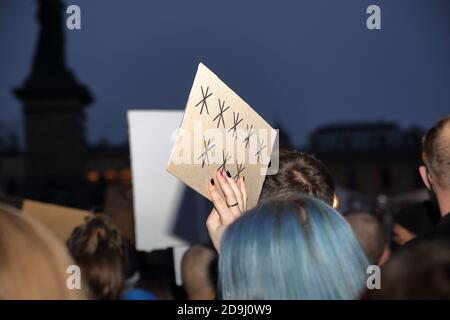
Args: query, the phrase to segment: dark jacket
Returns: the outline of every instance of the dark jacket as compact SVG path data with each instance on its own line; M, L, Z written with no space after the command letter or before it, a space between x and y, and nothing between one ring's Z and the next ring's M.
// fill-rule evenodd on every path
M444 215L438 223L433 231L423 236L419 236L405 244L404 247L406 248L410 248L420 243L428 241L450 241L450 212L449 214Z

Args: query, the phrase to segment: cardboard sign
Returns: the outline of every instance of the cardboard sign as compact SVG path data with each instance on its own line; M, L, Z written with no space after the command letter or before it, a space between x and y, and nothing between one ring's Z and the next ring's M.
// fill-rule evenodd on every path
M85 223L85 219L91 214L91 212L78 209L40 202L31 200L25 200L22 209L24 215L30 216L39 221L55 234L64 244L70 236L75 227Z
M257 204L277 136L277 132L242 99L205 66L200 64L191 90L179 132L169 160L168 171L190 187L209 199L208 182L214 177L217 170L229 171L235 180L244 175L248 194L248 208L251 208Z

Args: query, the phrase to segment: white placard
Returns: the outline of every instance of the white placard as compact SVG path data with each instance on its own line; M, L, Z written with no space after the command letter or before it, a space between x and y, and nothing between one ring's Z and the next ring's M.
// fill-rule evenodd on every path
M130 110L128 114L130 152L132 172L134 215L136 246L138 250L148 251L189 244L209 241L205 225L206 217L211 208L211 203L182 184L179 180L168 173L166 169L169 157L174 144L174 140L182 119L184 111L138 110Z

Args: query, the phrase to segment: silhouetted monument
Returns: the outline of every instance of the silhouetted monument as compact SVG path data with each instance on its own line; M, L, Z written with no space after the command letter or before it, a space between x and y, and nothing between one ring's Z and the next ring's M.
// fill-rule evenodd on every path
M40 26L40 31L31 72L22 87L13 91L23 103L26 137L27 184L32 185L36 192L32 192L32 196L43 200L71 204L82 204L87 149L85 137L85 107L92 102L92 95L86 87L78 83L75 77L66 65L65 58L64 19L63 21L64 7L60 0L39 0L38 19Z

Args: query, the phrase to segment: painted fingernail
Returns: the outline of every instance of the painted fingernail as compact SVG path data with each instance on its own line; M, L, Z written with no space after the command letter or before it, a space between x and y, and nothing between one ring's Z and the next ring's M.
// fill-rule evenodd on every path
M215 184L214 179L211 179L210 181L211 185L214 185Z
M230 177L231 177L231 175L229 171L226 171L227 176Z
M245 176L243 176L243 180L245 183Z

